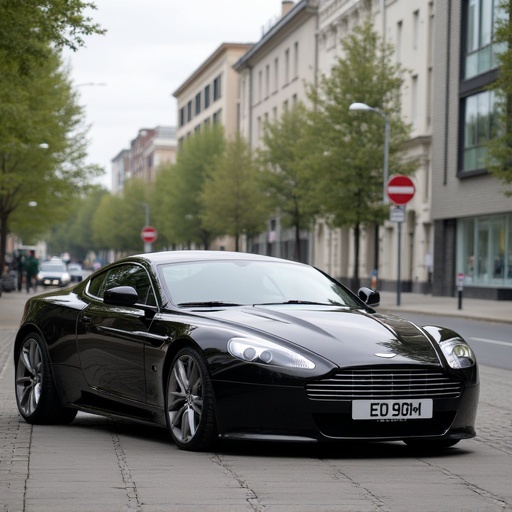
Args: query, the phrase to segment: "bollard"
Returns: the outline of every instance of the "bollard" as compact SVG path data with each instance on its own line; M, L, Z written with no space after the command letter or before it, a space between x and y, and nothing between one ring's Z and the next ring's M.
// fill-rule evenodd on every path
M462 273L458 273L457 276L457 280L458 300L458 309L461 310L462 308L463 290L464 278L464 274Z

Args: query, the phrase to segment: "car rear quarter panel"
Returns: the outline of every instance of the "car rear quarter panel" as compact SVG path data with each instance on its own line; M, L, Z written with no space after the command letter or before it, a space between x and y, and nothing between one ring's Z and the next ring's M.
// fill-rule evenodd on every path
M86 305L73 294L58 295L37 297L30 300L27 304L20 329L16 341L17 346L21 343L26 335L31 332L36 332L40 334L47 345L51 363L55 365L66 365L80 367L77 351L76 338L76 321L78 313Z

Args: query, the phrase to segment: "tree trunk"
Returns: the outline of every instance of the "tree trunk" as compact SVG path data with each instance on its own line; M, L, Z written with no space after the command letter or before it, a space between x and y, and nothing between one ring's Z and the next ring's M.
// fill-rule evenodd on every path
M5 264L6 249L8 229L7 224L8 226L7 220L8 222L8 215L2 214L0 218L0 278L3 273L3 271Z

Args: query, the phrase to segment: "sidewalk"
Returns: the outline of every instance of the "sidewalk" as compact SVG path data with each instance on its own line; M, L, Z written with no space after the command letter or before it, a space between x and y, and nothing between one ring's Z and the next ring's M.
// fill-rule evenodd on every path
M430 295L414 293L401 293L401 306L396 306L397 300L396 292L380 292L382 302L376 311L383 312L392 312L399 315L403 312L409 312L449 316L464 317L474 319L500 322L512 324L512 302L475 299L462 299L462 309L458 310L458 297L434 297ZM15 291L7 293L4 292L0 300L0 329L18 329L26 300L37 293L32 292L28 293L24 291L20 292ZM45 290L40 288L39 294Z
M401 312L409 312L450 316L463 317L478 320L484 320L508 323L512 323L512 301L507 301L486 300L480 299L462 299L462 308L458 309L458 297L435 297L431 295L415 293L401 293L400 306L397 306L397 296L396 292L380 292L381 298L380 306L376 309L380 312L388 311L400 315Z
M39 293L43 293L44 289L39 287L38 293L32 291L28 294L25 290L19 291L3 292L0 298L0 330L17 330L20 324L21 319L26 301L32 296L37 295Z

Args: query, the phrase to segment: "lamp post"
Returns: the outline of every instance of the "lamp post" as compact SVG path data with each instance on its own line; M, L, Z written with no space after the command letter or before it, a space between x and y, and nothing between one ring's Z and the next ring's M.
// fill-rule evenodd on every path
M390 124L388 115L377 108L371 107L364 103L352 103L349 108L350 111L362 111L373 112L379 115L384 118L385 124L384 154L383 173L383 204L390 204L386 193L386 187L388 180L388 171L389 149L389 144Z
M372 112L377 114L383 118L385 122L384 152L383 159L383 187L382 202L384 206L390 203L386 192L386 188L388 180L388 176L389 172L388 168L389 156L389 143L390 127L389 116L384 112L377 108L371 107L364 103L356 102L349 105L349 111L359 111ZM376 224L375 243L375 269L376 275L378 275L379 259L379 226Z

